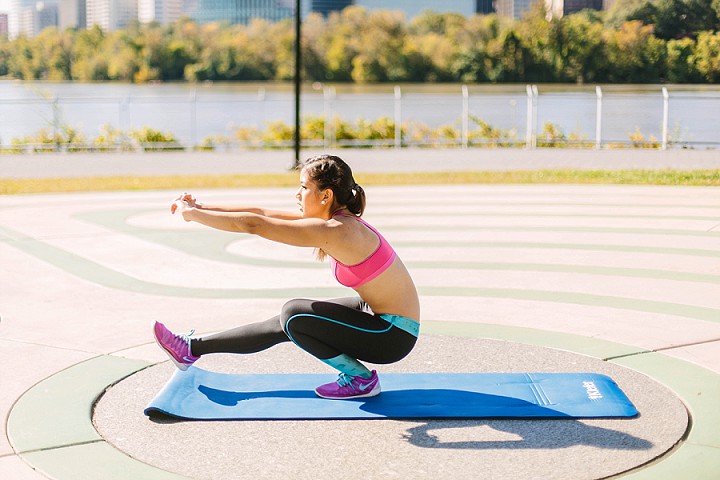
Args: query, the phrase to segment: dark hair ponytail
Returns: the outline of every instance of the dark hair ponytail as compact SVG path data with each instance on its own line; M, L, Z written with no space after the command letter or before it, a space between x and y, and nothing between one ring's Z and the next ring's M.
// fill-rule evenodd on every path
M355 183L351 189L351 193L352 197L346 205L349 210L354 214L358 216L362 215L364 211L366 203L366 196L363 188L359 184Z
M302 168L317 185L320 190L330 189L333 191L336 208L346 208L357 217L362 216L366 205L366 197L363 188L355 182L351 168L338 156L324 154L312 157L303 162Z

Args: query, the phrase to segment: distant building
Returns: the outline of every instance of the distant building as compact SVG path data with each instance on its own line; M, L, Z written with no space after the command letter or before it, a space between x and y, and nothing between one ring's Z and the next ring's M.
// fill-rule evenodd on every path
M476 7L475 12L478 14L489 14L495 12L494 0L476 0Z
M62 30L69 28L88 28L98 24L105 32L124 28L131 22L137 20L143 23L154 22L168 24L186 16L199 23L222 22L230 24L249 24L255 17L275 22L295 17L295 0L33 0L10 0L10 13L0 16L0 35L13 39L21 33L32 37L48 26L56 25ZM517 19L521 18L537 0L301 0L301 13L303 17L312 11L326 16L332 12L341 11L348 6L357 5L369 10L393 10L403 12L406 19L410 20L426 11L441 13L456 13L466 16L492 13ZM617 0L542 0L546 4L549 18L559 17L585 9L604 10Z
M406 20L410 20L428 10L438 13L458 13L465 16L472 16L477 12L478 0L355 0L354 4L365 8L368 10L397 10L402 11L405 15Z
M616 0L603 0L602 5L602 10L604 10L606 11L613 7L613 6L616 2Z
M495 11L500 16L510 17L515 19L519 19L529 10L531 6L539 0L496 0L495 5Z
M61 30L72 28L84 29L87 25L86 18L86 0L59 0L58 8L58 25Z
M603 0L544 0L546 7L548 19L555 18L559 18L563 16L578 12L585 9L599 10L603 10Z
M259 18L274 22L295 17L295 0L198 0L191 4L185 14L198 23L225 22L232 24L248 24L253 18Z
M8 38L13 39L22 34L26 34L26 30L30 26L24 25L30 22L22 21L24 28L21 29L21 20L28 15L24 13L27 8L33 8L37 0L10 0L10 8L8 16Z
M48 27L56 27L58 24L58 7L57 3L48 1L40 1L35 4L33 19L33 35L36 35L44 29Z
M163 24L173 23L183 15L182 7L183 9L182 0L138 0L138 18L139 22L144 23L157 22Z
M87 0L86 13L87 11L87 27L90 28L97 24L103 30L107 32L125 28L130 22L137 19L137 0Z
M0 38L7 39L9 35L8 24L8 14L4 13L0 13Z
M34 37L47 27L57 26L58 11L57 4L51 1L46 2L41 1L30 4L22 4L14 11L15 27L14 32L9 32L10 37L14 38L20 35L24 35L28 37Z
M354 0L310 0L310 11L322 14L324 16L326 16L332 12L337 12L341 11L345 8L354 4Z

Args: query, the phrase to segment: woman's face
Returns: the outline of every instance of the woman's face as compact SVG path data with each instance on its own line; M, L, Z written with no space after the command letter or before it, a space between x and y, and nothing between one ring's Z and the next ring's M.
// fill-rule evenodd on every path
M300 186L296 194L296 199L304 218L323 218L329 208L327 200L326 191L319 190L317 184L312 180L303 168L300 175Z

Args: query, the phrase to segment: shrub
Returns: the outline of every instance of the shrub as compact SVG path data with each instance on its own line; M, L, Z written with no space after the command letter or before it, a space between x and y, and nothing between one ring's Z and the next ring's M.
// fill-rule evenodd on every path
M140 147L146 151L179 150L184 150L172 133L164 133L149 127L144 127L138 130L134 130L129 133L130 137L138 143Z
M18 152L29 149L34 152L75 151L82 149L85 145L85 141L82 135L76 129L66 126L58 129L54 132L50 132L45 129L40 129L37 133L23 137L16 137L11 140L12 152Z
M656 138L651 135L647 140L645 137L640 131L637 126L635 132L629 134L629 138L631 143L631 148L660 148L660 144Z
M92 146L96 149L101 151L108 150L117 150L126 151L133 150L133 146L131 138L126 133L107 124L104 124L100 130L100 134L93 139Z

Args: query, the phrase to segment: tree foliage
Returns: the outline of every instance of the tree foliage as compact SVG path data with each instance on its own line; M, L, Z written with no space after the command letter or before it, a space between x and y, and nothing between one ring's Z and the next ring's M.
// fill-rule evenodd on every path
M426 12L408 22L399 12L369 11L355 5L326 18L312 13L304 22L302 45L305 81L370 83L383 82L617 82L629 83L682 82L717 82L720 78L720 0L631 0L616 3L610 12L585 11L548 21L541 1L520 21L493 15L466 16ZM136 82L163 81L271 81L292 79L294 72L294 30L291 20L274 23L256 19L248 25L197 24L186 18L169 25L134 23L122 31L104 32L98 28L60 31L51 27L32 38L21 36L13 40L0 40L0 77L33 80L115 81Z

